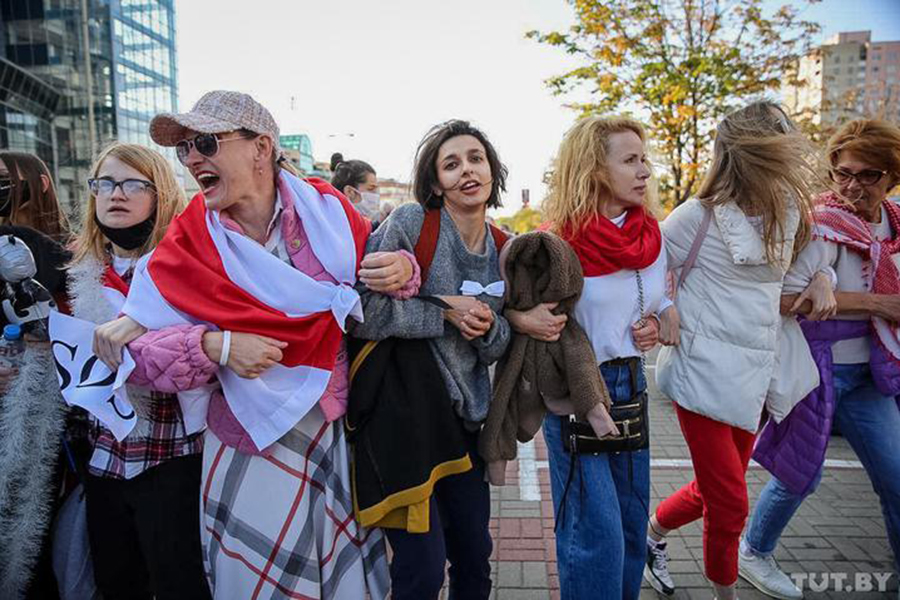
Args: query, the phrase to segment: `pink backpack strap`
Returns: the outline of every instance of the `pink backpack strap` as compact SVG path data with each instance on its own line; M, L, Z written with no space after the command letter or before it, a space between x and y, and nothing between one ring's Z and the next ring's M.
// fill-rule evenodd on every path
M676 292L682 285L688 274L693 267L699 253L703 241L706 236L712 216L712 211L708 208L704 208L704 214L699 228L688 255L682 267L676 287Z

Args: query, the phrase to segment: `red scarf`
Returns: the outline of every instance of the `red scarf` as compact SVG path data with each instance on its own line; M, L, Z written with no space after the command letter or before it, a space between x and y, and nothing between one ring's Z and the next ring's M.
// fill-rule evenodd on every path
M877 241L872 234L870 226L857 215L833 193L826 193L819 197L815 215L816 219L814 237L843 245L870 261L874 270L872 274L872 292L879 294L900 294L900 275L892 257L895 253L900 252L900 207L887 199L881 204L885 209L894 236L891 240ZM896 362L900 362L900 338L896 325L873 315L871 321L879 343Z
M610 274L624 269L637 270L645 268L653 264L658 257L662 246L662 238L658 222L642 207L632 207L627 210L625 222L621 228L617 226L608 218L598 215L590 220L581 228L571 227L561 232L561 236L567 241L574 250L580 261L585 277L596 277Z
M111 264L106 266L101 279L103 286L110 288L122 294L123 297L127 297L130 287L129 283L124 280L115 270ZM121 307L117 307L117 311L121 309Z

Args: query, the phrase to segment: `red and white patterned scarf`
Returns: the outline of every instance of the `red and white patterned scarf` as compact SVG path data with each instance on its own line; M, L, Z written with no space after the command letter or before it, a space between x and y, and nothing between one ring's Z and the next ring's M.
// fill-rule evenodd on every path
M820 195L815 213L816 223L813 234L814 239L822 239L846 246L872 263L870 289L875 294L900 294L900 272L891 257L900 250L900 207L887 199L883 203L893 235L893 239L885 240L877 240L872 234L870 226L857 215L832 192ZM893 357L900 362L900 338L896 327L880 317L873 317L872 321L881 342Z

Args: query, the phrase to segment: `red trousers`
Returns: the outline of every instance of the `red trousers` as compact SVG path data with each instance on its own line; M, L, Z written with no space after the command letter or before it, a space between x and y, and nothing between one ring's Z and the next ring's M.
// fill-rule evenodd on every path
M660 525L667 529L676 529L703 517L703 546L706 575L713 582L720 585L731 585L737 581L739 539L749 512L749 503L745 476L755 440L755 434L746 431L686 410L676 404L676 409L682 431L690 451L696 478L660 504L655 513Z

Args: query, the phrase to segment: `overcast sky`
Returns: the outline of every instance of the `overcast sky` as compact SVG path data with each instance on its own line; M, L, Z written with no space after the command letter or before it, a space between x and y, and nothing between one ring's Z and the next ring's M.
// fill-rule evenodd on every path
M409 180L416 145L430 126L450 118L468 118L486 132L510 170L505 206L497 214L510 214L519 208L522 188L530 188L533 202L543 197L542 175L574 116L543 84L543 80L576 64L560 51L523 38L530 29L552 30L566 27L572 23L572 8L563 0L340 0L329 2L302 0L180 0L176 2L180 110L188 110L203 93L216 88L246 91L272 111L284 134L305 133L311 137L315 159L327 161L333 151L341 151L346 158L360 158L372 164L380 176ZM900 39L900 0L823 0L809 15L824 24L824 35L847 30L872 29L875 41Z

